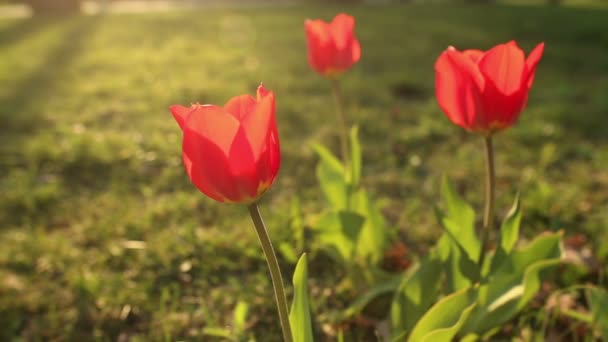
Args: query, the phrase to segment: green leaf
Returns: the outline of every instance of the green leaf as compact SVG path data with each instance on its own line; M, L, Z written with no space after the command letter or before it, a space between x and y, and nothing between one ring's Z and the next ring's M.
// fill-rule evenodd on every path
M353 126L350 132L351 156L351 184L355 189L359 184L361 175L362 161L361 146L358 137L358 126Z
M392 335L396 337L410 331L415 324L420 318L435 302L439 293L439 289L441 277L441 260L432 254L421 260L415 267L410 268L404 277L395 294L391 307L390 317L392 329Z
M344 263L350 262L354 254L356 245L359 239L360 234L365 218L356 213L342 210L338 212L333 211L325 213L316 224L316 230L319 242L326 246L330 247Z
M386 223L380 210L367 194L364 189L361 189L353 195L355 203L354 209L365 219L358 239L355 252L357 256L372 263L378 263L383 257L388 239Z
M481 334L509 320L522 310L526 305L540 289L542 271L561 262L562 253L561 242L561 233L549 233L540 236L520 250L513 250L510 255L506 256L500 265L488 275L487 280L479 287L479 305L462 331Z
M295 342L313 342L313 334L310 313L310 306L308 296L308 289L307 260L305 252L300 258L296 266L293 278L294 296L290 312L289 319L294 341Z
M463 249L468 257L476 264L479 260L481 248L481 243L478 238L476 233L474 224L475 220L475 214L473 208L467 203L463 199L454 188L445 175L442 181L442 185L441 189L443 202L446 212L440 216L440 222L443 227Z
M455 240L453 236L446 232L445 232L439 240L437 244L437 250L440 257L443 262L443 265L446 276L446 291L449 293L468 287L479 280L479 270L478 265L471 260L466 254L461 246Z
M608 293L605 289L597 288L591 288L588 292L588 302L590 303L592 315L593 322L597 329L599 329L601 336L604 341L608 341Z
M408 341L413 342L423 341L427 342L440 341L450 341L454 338L468 318L476 304L477 289L469 287L449 295L438 301L419 321L414 328L408 340Z
M343 312L340 318L345 319L354 316L358 314L371 302L375 299L383 295L389 294L397 290L401 280L401 277L394 277L392 278L377 284L365 292L360 296L345 310Z
M522 215L520 209L520 197L518 193L512 207L506 216L501 226L501 248L508 254L513 248L517 242L519 238L519 229Z
M313 147L319 156L320 160L316 171L317 177L328 201L334 209L345 209L347 206L348 195L347 197L347 186L344 167L340 161L328 150L324 147L316 143Z

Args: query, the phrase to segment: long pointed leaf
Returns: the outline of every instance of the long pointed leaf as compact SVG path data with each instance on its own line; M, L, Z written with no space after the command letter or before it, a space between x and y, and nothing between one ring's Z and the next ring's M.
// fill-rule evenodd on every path
M517 194L515 201L512 207L506 216L501 226L501 246L504 251L508 254L513 248L517 242L519 238L519 229L521 220L520 199L519 194Z
M300 258L296 266L293 278L294 296L290 312L289 319L294 341L295 342L314 342L313 336L312 325L310 315L310 306L308 296L308 289L307 260L305 252Z
M475 220L475 214L473 209L457 192L449 181L444 175L442 182L441 190L443 202L446 210L440 217L440 222L443 227L463 249L467 255L474 263L478 263L481 249L481 243L478 238L476 233L474 224Z
M449 295L438 301L419 321L414 328L409 338L408 342L413 342L426 341L430 342L435 341L450 341L458 332L461 326L465 323L476 304L475 302L477 294L477 289L469 287Z

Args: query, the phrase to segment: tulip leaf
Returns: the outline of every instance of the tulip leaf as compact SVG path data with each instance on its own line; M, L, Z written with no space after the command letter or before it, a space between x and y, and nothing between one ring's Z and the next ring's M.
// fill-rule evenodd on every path
M330 246L330 251L335 253L337 258L343 262L350 262L353 256L357 242L359 238L362 226L366 218L356 213L348 211L331 211L324 214L319 220L316 225L317 232L319 241L325 246Z
M391 307L390 317L392 329L392 336L397 337L411 330L416 323L420 318L436 301L439 291L442 269L441 260L435 254L431 254L423 259L415 266L409 269L403 278L395 294Z
M415 326L408 340L412 342L426 341L424 342L443 341L451 341L466 322L476 305L477 289L469 287L451 294L441 299L425 313Z
M344 167L341 161L326 148L319 144L313 144L313 148L318 155L321 161L327 164L331 169L337 173L344 174Z
M592 316L592 320L595 326L599 331L601 336L604 341L608 341L608 293L605 289L597 288L591 288L587 294L589 304L590 302Z
M343 209L347 207L347 187L344 167L340 161L328 150L324 147L316 143L313 147L319 156L320 160L316 172L322 189L327 199L334 209Z
M520 198L518 194L512 207L506 216L501 226L501 240L500 244L502 249L508 254L513 248L517 242L519 238L519 229L522 215L520 208Z
M365 292L354 301L348 308L344 310L340 318L345 319L352 317L358 314L370 303L375 299L383 295L390 294L397 290L401 280L401 276L394 276L386 280L378 283Z
M308 286L307 263L306 253L303 253L298 262L293 276L294 296L289 316L289 320L293 336L294 342L314 342L313 336L312 325L310 315L309 293Z
M461 246L455 240L453 236L446 232L442 235L437 244L437 251L443 263L444 270L446 275L446 289L448 293L454 292L467 287L471 285L479 280L480 272L477 264L472 261L466 254Z
M542 271L561 262L562 253L560 233L551 233L540 236L520 250L514 250L508 255L504 256L501 264L489 274L487 280L479 287L479 305L475 310L468 322L462 330L466 332L481 334L513 318L530 301L540 288Z
M463 199L454 188L445 175L442 181L441 189L443 204L446 212L439 215L440 225L453 237L455 242L460 245L470 260L477 264L480 256L481 244L476 234L474 225L475 215L473 208L467 203Z
M365 220L361 228L361 232L359 236L356 253L363 258L368 260L373 263L379 262L383 256L387 241L387 227L383 216L376 204L372 201L367 193L363 188L354 193L355 209Z
M362 163L362 159L361 146L358 137L358 126L353 126L350 132L351 156L351 185L355 188L359 185L361 174Z

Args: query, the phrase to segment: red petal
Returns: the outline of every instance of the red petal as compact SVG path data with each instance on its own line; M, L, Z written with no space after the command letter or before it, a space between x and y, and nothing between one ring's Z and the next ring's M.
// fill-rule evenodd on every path
M184 126L183 157L186 169L192 182L204 193L217 200L233 200L239 196L234 177L231 170L228 157L240 126L239 122L231 115L218 106L205 105L207 106L196 106L194 111L189 116Z
M351 16L341 13L334 18L330 25L336 51L333 60L332 68L334 72L341 72L348 69L360 59L361 51L361 47L359 42L356 38L354 34L355 19Z
M478 129L484 124L485 120L480 105L480 91L483 87L483 80L476 66L471 59L452 48L449 48L440 55L435 65L436 75L436 95L439 105L451 121L460 126L470 130Z
M487 81L493 82L497 90L506 96L508 96L520 90L521 84L525 69L525 64L524 53L517 45L514 40L505 44L498 45L485 53L483 57L479 62L479 68Z
M216 145L227 155L240 125L238 120L233 116L222 108L214 105L197 105L189 116L185 124L185 128L195 132L203 137L207 138Z
M272 103L270 113L271 117L268 123L270 132L268 137L266 139L266 146L262 150L261 154L258 159L258 172L261 182L268 188L273 182L279 170L281 161L280 156L280 145L276 119L275 100L274 93L269 91L262 85L260 85L257 92L258 96L258 103L268 96L272 97L269 101ZM265 102L260 108L260 110L264 110Z
M204 139L194 133L188 135L189 139L184 138L182 144L182 159L187 173L191 181L202 193L215 200L221 202L225 201L224 197L218 194L206 176L203 169L206 165L208 166L215 161L216 165L222 165L222 153L208 153L209 157L204 160L203 159L201 144ZM227 165L227 161L223 161L223 165ZM218 149L214 148L212 149L216 151Z
M231 201L238 202L248 201L258 196L257 195L258 184L260 183L256 162L253 156L251 147L247 135L243 126L241 126L235 137L229 153L228 159L230 167L230 171L233 176L233 183L236 190L236 193L230 197Z
M187 119L188 115L194 110L192 107L187 107L180 105L172 105L171 107L170 105L170 110L174 118L177 122L180 128L183 130L183 128L184 124Z
M252 114L246 117L242 123L250 145L254 160L258 160L261 154L266 147L270 133L274 126L276 129L275 110L275 98L274 93L270 91L261 101L257 103L255 110Z
M482 50L470 49L469 50L465 50L461 53L465 56L469 58L476 64L479 62L482 57L483 57L484 53Z
M351 51L352 55L351 56L352 63L355 63L359 61L361 57L361 47L359 42L356 38L355 40L354 38Z
M261 99L268 95L269 92L264 86L262 82L258 87L256 92L257 94L257 102L261 101Z
M527 86L529 89L532 85L534 79L536 68L543 54L544 50L544 42L537 45L532 51L526 60L526 69L527 73L526 78Z
M337 14L330 24L330 28L332 35L333 39L338 50L342 50L351 45L354 35L354 31L355 21L354 17L348 15L343 13L339 13L341 14Z
M326 74L331 71L333 61L336 51L335 44L330 34L329 25L321 20L306 20L305 24L305 28L307 40L308 52L308 60L312 69L322 74Z
M224 110L228 112L234 116L237 120L241 121L254 110L256 103L255 99L249 95L241 95L231 98L224 106Z

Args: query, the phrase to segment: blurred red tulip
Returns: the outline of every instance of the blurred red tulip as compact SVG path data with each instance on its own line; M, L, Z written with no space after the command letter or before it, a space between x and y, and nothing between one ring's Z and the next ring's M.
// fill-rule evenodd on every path
M201 192L220 202L239 203L253 203L272 185L280 167L280 147L275 116L275 95L260 85L257 90L257 100L249 95L242 95L230 99L223 108L215 105L202 105L196 104L189 107L178 105L171 106L170 110L183 132L183 151L182 156L185 168L191 181Z
M319 19L313 20L307 19L305 22L305 29L307 38L308 52L308 60L311 67L319 73L327 77L334 77L349 69L352 65L359 61L361 54L361 49L360 44L354 34L355 19L351 16L341 13L333 19L331 23L327 23Z
M446 115L453 123L466 129L486 136L514 124L525 107L534 78L536 67L542 56L544 48L544 43L538 44L526 59L523 51L518 46L514 40L504 44L500 44L485 52L478 50L467 50L460 52L451 46L441 54L435 64L436 76L436 94L439 105Z

